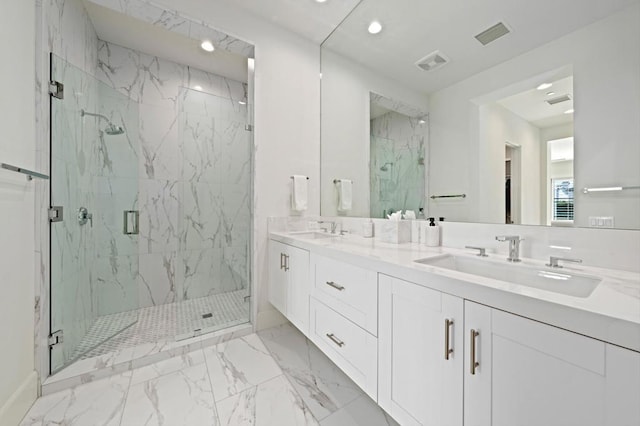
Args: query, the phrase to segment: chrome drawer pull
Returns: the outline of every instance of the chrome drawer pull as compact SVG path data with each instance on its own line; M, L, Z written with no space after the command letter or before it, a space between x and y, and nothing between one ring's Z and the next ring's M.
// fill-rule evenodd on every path
M453 354L454 350L450 347L450 331L453 327L454 323L454 321L449 319L445 319L445 360L449 360L450 359L450 355Z
M470 345L471 349L470 360L470 371L471 375L476 375L476 369L481 365L476 360L476 339L480 333L473 329L471 329L470 336Z
M325 335L337 345L337 346L342 347L345 345L345 342L344 342L339 339L335 337L333 333L328 333Z
M336 289L340 291L344 291L345 289L345 287L337 284L335 282L331 281L327 281L326 283L327 285Z

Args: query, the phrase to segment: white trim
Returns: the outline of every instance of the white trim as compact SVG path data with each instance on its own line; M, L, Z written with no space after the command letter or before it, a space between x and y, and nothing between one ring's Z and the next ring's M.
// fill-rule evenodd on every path
M29 410L37 398L38 394L38 377L36 371L32 371L10 397L6 403L0 409L0 425L18 425L20 422Z

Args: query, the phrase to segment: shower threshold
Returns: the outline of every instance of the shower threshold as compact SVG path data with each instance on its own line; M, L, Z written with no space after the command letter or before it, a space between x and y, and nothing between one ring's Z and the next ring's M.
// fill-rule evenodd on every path
M175 303L143 308L132 311L100 317L94 322L74 353L74 362L49 377L43 384L43 394L58 391L78 384L119 373L167 358L182 354L205 346L217 344L221 341L251 333L252 327L249 321L250 304L246 299L246 290L239 290ZM114 336L112 330L120 330L123 323L131 322L131 318L136 315L138 321ZM105 341L105 337L111 337Z

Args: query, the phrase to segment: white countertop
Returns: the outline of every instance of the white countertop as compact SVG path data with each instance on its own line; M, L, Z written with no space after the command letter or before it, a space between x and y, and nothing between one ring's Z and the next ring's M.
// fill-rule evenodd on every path
M416 243L392 244L354 235L339 236L319 239L308 239L284 232L271 232L269 238L329 257L402 279L459 297L559 327L640 352L640 273L591 267L587 265L565 265L563 271L600 277L602 281L589 297L583 298L570 296L553 292L418 263L413 261L445 254L475 257L471 251L442 247L428 247ZM508 263L503 255L493 254L482 261L502 263L507 267L529 266L549 270L545 265L548 259L540 260L523 258L521 263L515 265Z

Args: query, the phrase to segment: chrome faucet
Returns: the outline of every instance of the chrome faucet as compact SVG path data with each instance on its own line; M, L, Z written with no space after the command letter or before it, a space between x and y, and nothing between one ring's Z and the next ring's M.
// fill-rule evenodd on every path
M519 243L524 240L517 236L495 236L496 240L502 242L509 241L509 257L506 259L510 262L520 262L521 260L519 257Z
M550 267L557 268L562 268L563 266L558 264L559 261L570 262L578 263L582 263L582 259L561 258L563 257L550 256L550 260L548 264L545 265Z
M319 221L316 223L320 224L322 229L327 233L330 228L331 234L335 234L336 233L337 223L333 221ZM326 224L331 225L327 228L323 228L322 225L322 224Z

